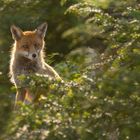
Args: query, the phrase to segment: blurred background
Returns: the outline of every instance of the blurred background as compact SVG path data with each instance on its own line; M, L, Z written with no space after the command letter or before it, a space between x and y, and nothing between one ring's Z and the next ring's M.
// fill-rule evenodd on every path
M10 51L12 47L13 41L10 31L10 26L14 24L20 27L23 31L28 30L33 30L39 25L45 21L49 22L48 23L48 30L45 38L46 44L45 48L46 54L46 62L53 66L57 69L61 76L67 79L71 80L72 78L68 76L68 72L62 70L65 69L72 69L76 74L77 69L83 70L85 67L92 66L93 63L102 62L109 59L111 62L104 67L100 67L97 71L103 71L108 73L107 68L115 67L116 69L120 68L119 74L116 74L114 69L111 70L118 76L123 71L127 70L136 69L136 73L130 77L127 75L125 78L135 79L130 82L132 83L127 83L130 88L133 81L137 85L139 85L139 81L137 81L140 76L139 74L140 64L139 60L140 60L139 42L140 36L140 4L138 0L87 0L39 0L1 0L0 3L0 136L4 131L6 126L12 110L13 98L15 93L11 89L13 85L9 81L8 73L9 69ZM77 67L71 68L72 67L66 68L66 63L71 62L77 65ZM137 94L140 90L134 87L135 92L133 93ZM132 91L126 87L125 92Z

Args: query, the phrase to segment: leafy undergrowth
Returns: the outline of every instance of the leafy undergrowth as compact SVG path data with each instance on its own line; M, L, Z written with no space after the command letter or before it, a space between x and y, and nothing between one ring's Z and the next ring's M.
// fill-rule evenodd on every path
M65 64L65 68L69 68L70 72L64 73L67 77L71 76L71 80L64 80L65 82L49 80L45 77L33 76L26 78L29 84L32 91L36 91L36 95L38 95L38 100L36 103L29 105L21 105L20 110L14 111L9 124L7 128L7 132L4 137L4 139L9 140L76 140L88 140L111 139L114 137L121 140L128 139L138 140L139 138L140 122L139 124L140 112L139 108L140 106L140 98L139 93L140 89L139 85L140 73L136 69L130 70L119 69L114 67L114 70L108 70L105 72L98 72L93 74L95 69L88 68L82 71L78 71L74 74L72 70L78 66L70 64ZM64 67L64 63L59 65Z
M105 6L97 5L92 1L79 0L80 2L75 1L76 4L71 5L67 10L66 14L73 14L81 19L81 23L74 27L66 31L63 35L64 38L71 38L71 47L78 46L88 46L92 48L98 48L98 45L94 44L95 39L97 39L105 45L101 45L102 54L99 54L98 61L92 62L92 60L86 64L81 53L74 55L72 59L66 59L70 62L62 62L55 67L60 74L64 81L65 82L49 80L47 77L32 76L27 78L26 80L22 77L24 81L37 96L38 100L34 104L28 105L22 105L19 110L14 112L9 122L6 132L3 137L4 140L82 140L139 140L140 138L139 132L140 132L140 63L140 42L139 44L140 36L140 14L138 1L130 1L130 0L119 2L115 1L111 1ZM62 4L66 2L68 0L64 0ZM89 59L87 54L86 58Z

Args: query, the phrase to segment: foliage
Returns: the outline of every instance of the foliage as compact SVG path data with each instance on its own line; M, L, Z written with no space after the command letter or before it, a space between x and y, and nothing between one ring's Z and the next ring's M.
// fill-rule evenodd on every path
M69 53L63 61L55 66L58 72L65 81L58 81L50 80L46 77L34 76L23 78L23 82L29 85L32 91L37 94L38 99L34 104L26 105L21 104L21 108L17 111L13 112L10 119L2 139L9 140L39 140L37 139L46 140L71 140L75 139L84 140L97 140L101 139L108 140L126 140L128 139L139 140L140 122L139 120L140 116L140 65L140 41L140 17L139 2L136 0L133 1L129 0L124 1L102 0L104 1L82 0L69 2L68 0L62 0L61 4L64 9L61 13L65 12L66 16L73 18L68 28L63 28L61 35L66 42L69 47L69 52L76 48L83 50L83 53L75 50L75 55ZM97 53L96 61L86 61L87 57L85 49L89 47ZM75 17L77 17L76 24L74 21ZM62 19L63 24L66 20ZM56 30L56 36L59 34Z

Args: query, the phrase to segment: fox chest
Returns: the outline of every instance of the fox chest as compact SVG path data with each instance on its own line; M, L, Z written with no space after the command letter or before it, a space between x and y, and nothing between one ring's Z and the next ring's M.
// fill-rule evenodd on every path
M25 74L36 73L39 69L39 67L35 64L30 64L26 65L23 65L22 67L22 65L18 67L17 72L19 74Z
M13 65L11 73L11 82L17 85L20 85L21 83L21 82L18 77L18 76L23 75L27 76L31 74L37 73L39 70L40 69L38 65L34 64L28 64L24 65L15 65L17 66Z

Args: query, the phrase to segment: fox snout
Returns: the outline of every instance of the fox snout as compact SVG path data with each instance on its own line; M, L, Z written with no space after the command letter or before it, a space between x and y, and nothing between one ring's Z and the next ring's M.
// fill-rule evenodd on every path
M31 57L36 58L36 54L35 53L31 55L33 56Z
M36 60L37 59L39 54L35 52L33 53L28 53L30 54L26 57L31 60Z
M22 56L31 60L35 60L33 61L37 60L40 54L36 52L32 52L20 51L22 52L18 53L18 55Z

